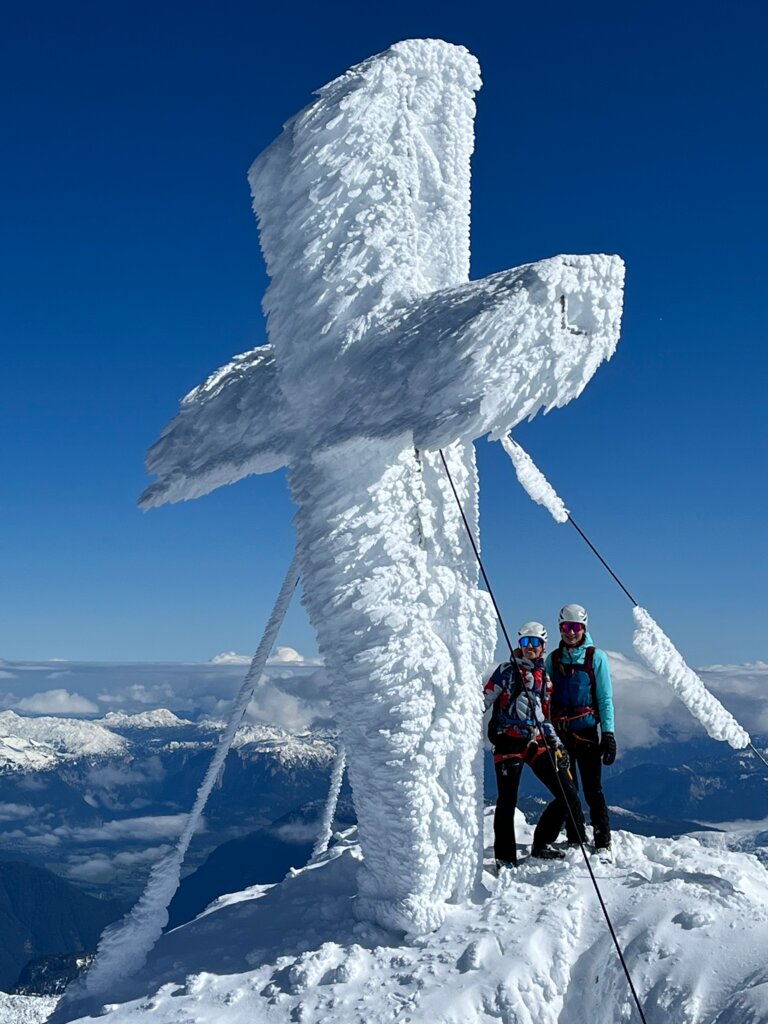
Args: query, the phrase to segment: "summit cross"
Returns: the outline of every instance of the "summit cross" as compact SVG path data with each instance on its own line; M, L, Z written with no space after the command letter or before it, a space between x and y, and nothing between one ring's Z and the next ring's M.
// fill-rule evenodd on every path
M478 487L473 440L487 434L498 439L523 419L575 399L618 342L624 265L616 255L558 256L469 282L470 166L479 65L465 49L436 40L409 40L363 62L321 89L252 165L249 179L270 281L265 301L270 343L238 357L189 394L147 459L157 479L140 499L144 508L195 497L248 475L286 467L293 500L305 602L324 659L331 701L347 756L364 860L359 870L356 912L387 927L422 933L439 925L447 902L470 896L482 862L482 673L493 661L497 627L487 594L479 588L476 562L439 457L442 448L471 529L478 540Z

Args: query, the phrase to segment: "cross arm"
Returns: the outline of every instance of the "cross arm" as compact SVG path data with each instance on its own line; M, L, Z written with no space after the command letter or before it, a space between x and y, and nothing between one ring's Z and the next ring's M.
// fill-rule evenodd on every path
M271 472L286 464L292 436L278 379L272 346L266 345L237 356L182 399L180 410L148 452L146 463L148 470L158 478L141 496L139 503L144 508L200 497L224 484L232 483L249 474Z
M387 437L411 428L418 448L437 448L459 438L469 440L488 433L497 438L524 419L567 403L579 395L601 363L613 355L619 335L623 293L624 265L620 257L607 255L558 256L425 296L406 307L388 312L364 344L347 352L350 362L340 380L340 390L329 406L340 418L329 420L323 432L326 440L339 440L349 431Z

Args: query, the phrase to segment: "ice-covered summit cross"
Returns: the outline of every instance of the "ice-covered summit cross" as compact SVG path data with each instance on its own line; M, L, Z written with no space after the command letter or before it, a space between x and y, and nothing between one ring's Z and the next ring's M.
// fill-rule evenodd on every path
M386 926L421 932L440 923L446 901L467 896L478 874L482 791L480 674L493 660L496 626L436 450L442 447L476 536L478 505L473 438L501 435L522 419L574 399L618 342L624 264L615 256L559 256L469 283L470 158L473 145L474 95L480 84L478 63L465 49L435 40L409 40L365 61L319 91L316 101L288 122L279 138L254 162L249 177L271 283L265 301L271 344L238 357L183 399L181 410L149 453L148 468L159 477L141 499L145 507L196 497L245 476L286 466L293 496L306 604L327 668L334 710L346 748L365 861L360 871L358 910Z

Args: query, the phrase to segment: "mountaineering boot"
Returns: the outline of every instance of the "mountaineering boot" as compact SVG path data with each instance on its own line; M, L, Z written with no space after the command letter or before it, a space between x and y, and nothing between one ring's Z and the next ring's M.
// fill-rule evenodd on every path
M501 860L497 859L495 862L496 868L496 872L497 878L503 869L512 869L517 867L516 863L512 861Z
M565 853L547 844L541 847L533 847L531 851L531 856L535 858L555 860L565 859Z
M602 845L596 845L594 849L594 854L601 863L612 863L613 859L612 848L610 843Z

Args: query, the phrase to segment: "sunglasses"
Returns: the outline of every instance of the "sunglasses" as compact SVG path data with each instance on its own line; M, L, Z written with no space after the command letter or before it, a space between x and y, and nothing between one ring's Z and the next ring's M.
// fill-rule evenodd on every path
M575 634L581 631L585 628L582 623L570 622L564 622L560 624L560 630L564 633Z
M519 641L520 648L531 646L535 648L539 648L543 646L543 641L537 637L522 637Z

